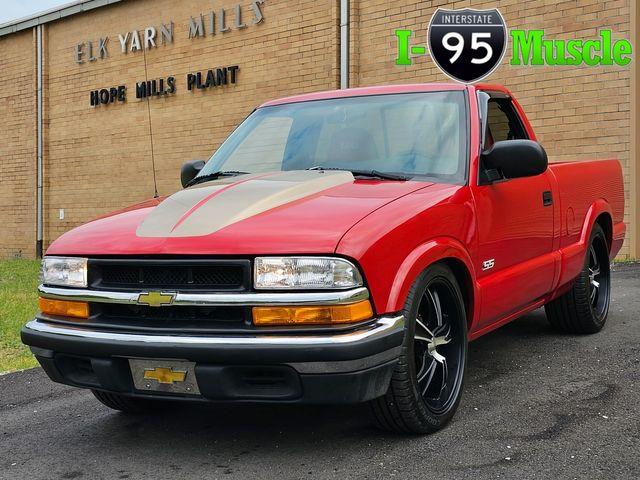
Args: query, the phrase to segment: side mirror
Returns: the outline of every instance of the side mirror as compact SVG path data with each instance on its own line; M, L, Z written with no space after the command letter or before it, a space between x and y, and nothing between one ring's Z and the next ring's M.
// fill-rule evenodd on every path
M548 158L544 149L539 143L529 140L508 140L496 142L487 150L481 154L481 160L485 175L488 183L504 178L509 179L534 176L539 175L545 172L548 166Z
M192 160L184 163L181 169L181 182L184 189L197 175L202 169L205 165L205 161L201 160Z

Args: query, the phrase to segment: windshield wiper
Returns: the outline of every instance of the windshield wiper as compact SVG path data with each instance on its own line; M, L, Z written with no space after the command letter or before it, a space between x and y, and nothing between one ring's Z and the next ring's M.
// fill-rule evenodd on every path
M200 176L198 176L193 179L187 184L185 188L201 183L208 181L214 180L220 177L229 176L234 176L246 174L249 174L249 172L237 171L219 171Z
M371 178L375 178L387 180L407 181L412 177L399 174L381 172L377 170L365 170L351 169L332 167L315 166L313 167L307 169L309 170L346 171L350 171L354 176Z

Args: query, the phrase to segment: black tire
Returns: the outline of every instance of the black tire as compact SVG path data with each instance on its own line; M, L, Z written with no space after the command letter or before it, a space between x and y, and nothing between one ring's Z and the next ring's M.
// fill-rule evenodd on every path
M91 390L93 394L101 403L110 408L116 410L126 413L135 414L147 413L150 409L157 408L157 403L150 400L133 397L96 390Z
M605 325L609 309L611 285L610 276L609 249L605 234L599 224L595 224L591 235L583 268L570 290L561 296L545 305L546 316L551 325L561 331L576 334L591 334L599 332Z
M401 433L421 434L434 432L444 427L452 418L459 404L463 388L467 354L467 327L465 305L461 291L451 270L443 264L435 264L426 269L414 283L408 295L403 312L405 317L405 335L399 360L394 370L388 391L384 396L369 402L374 421L380 428ZM435 303L440 304L440 316L435 311ZM431 335L429 342L425 337L427 332ZM430 396L438 391L438 398ZM445 358L444 364L437 356ZM448 338L448 343L441 343Z

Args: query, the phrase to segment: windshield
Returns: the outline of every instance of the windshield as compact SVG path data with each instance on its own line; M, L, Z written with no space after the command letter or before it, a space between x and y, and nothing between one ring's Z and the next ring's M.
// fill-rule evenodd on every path
M210 159L198 177L221 172L239 172L256 173L321 168L395 173L410 176L428 176L454 183L464 182L466 174L466 113L464 92L450 91L355 97L286 104L257 109L237 128Z

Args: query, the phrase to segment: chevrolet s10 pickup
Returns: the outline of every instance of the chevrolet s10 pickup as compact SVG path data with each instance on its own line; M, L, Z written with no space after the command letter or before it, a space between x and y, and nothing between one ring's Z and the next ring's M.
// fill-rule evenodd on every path
M625 236L623 179L617 160L550 163L520 105L504 87L491 85L426 84L364 88L309 94L268 102L256 109L207 161L188 161L181 170L182 190L103 217L67 232L50 245L43 260L38 315L22 329L22 336L52 381L89 389L107 406L126 412L142 412L180 400L213 402L366 403L380 427L406 433L430 433L450 421L460 401L465 375L468 342L544 305L549 322L559 330L582 335L601 331L610 307L610 262L620 250Z

